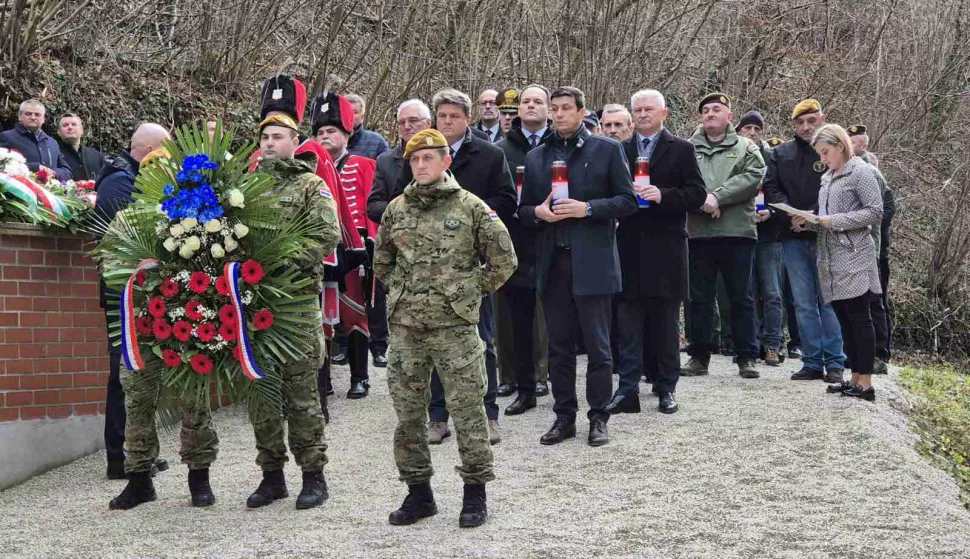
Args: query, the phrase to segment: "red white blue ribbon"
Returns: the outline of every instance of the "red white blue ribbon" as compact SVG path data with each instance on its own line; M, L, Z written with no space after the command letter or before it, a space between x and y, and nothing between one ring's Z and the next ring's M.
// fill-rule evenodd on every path
M126 368L131 371L137 371L144 368L144 362L139 349L137 331L135 325L134 286L138 272L158 267L158 260L151 258L140 261L135 271L129 278L124 289L121 294L121 300L122 354Z
M241 299L240 282L241 262L230 262L225 264L224 273L229 283L229 298L236 312L237 342L239 346L240 363L244 374L251 380L258 380L264 378L264 375L256 364L251 342L250 342L246 325L245 307Z

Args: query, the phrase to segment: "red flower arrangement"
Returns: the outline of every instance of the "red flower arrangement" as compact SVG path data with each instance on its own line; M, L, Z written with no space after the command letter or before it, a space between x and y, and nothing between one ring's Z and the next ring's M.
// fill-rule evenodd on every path
M251 259L242 264L240 271L242 277L245 282L251 285L255 285L259 283L264 276L264 271L260 263Z
M211 281L210 277L205 272L195 272L190 275L189 287L193 292L201 294L205 292L206 288L210 285Z
M172 327L163 319L159 318L154 321L153 326L153 333L155 337L159 340L166 340L171 336L172 332Z
M185 310L186 316L190 319L194 321L201 321L204 317L199 309L201 308L202 304L199 300L194 299L185 304Z
M145 270L139 270L136 274L135 284L140 287L145 284L147 278L147 274Z
M215 286L217 291L220 295L227 296L229 293L229 286L227 278L224 275L217 278Z
M190 365L195 372L201 375L209 375L213 369L213 362L207 355L201 354L197 354L190 359Z
M36 179L42 184L45 184L54 178L54 174L46 167L40 167L35 174Z
M237 319L236 309L233 305L227 304L222 307L219 312L219 317L221 322L225 324L234 324Z
M75 182L75 186L80 189L85 190L94 190L95 186L95 181L89 180L80 180Z
M173 334L178 341L187 342L191 337L192 331L192 327L190 323L185 321L180 320L175 323L173 330Z
M138 334L143 335L150 335L152 332L152 319L147 316L141 316L136 318L135 323L135 327Z
M171 368L177 367L182 364L182 360L179 354L172 350L168 349L164 349L162 357L165 365Z
M227 341L232 341L236 339L238 334L235 324L231 323L224 323L219 329L219 333L222 338Z
M253 324L257 330L266 330L272 326L274 319L273 313L268 309L262 309L256 313L253 319Z
M159 289L164 296L168 298L172 298L178 295L180 289L178 283L170 278L166 278L162 283Z
M166 305L165 301L162 297L156 296L150 299L148 307L149 312L153 317L157 318L161 318L165 316L166 310Z
M200 341L205 342L209 342L213 340L216 334L216 330L214 324L207 322L199 325L196 330L196 335Z

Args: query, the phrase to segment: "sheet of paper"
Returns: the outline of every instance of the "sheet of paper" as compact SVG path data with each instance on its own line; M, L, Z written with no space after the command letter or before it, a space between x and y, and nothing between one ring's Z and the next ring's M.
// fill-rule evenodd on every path
M770 203L769 205L790 215L797 216L805 218L807 222L814 224L819 223L819 217L811 212L795 208L787 204L781 203Z

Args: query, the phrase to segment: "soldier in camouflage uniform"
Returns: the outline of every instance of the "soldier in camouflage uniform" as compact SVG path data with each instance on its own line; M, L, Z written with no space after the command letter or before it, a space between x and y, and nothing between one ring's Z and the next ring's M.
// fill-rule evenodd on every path
M388 314L392 343L389 354L388 383L398 420L394 441L394 454L401 480L409 485L409 493L400 509L390 514L390 524L408 525L437 512L430 485L433 472L427 438L427 413L432 369L437 369L445 390L447 404L456 426L461 463L457 469L464 481L464 502L459 521L460 527L480 526L486 519L485 483L494 479L488 427L483 401L486 389L483 344L477 330L482 295L496 291L514 272L517 262L509 233L493 210L471 193L463 189L447 169L451 162L445 137L436 130L424 130L414 135L404 149L414 176L402 195L388 204L376 242L374 274L389 287Z
M322 314L316 315L321 322L317 328L318 338L309 358L287 366L282 372L284 405L283 411L251 405L249 416L253 425L258 453L256 461L263 471L263 480L247 501L247 508L259 508L288 495L282 468L288 460L284 434L284 415L288 428L289 445L296 462L303 472L303 486L296 502L297 510L319 506L329 496L322 471L327 462L323 418L316 376L323 361ZM283 209L300 209L309 206L314 214L326 225L324 234L318 240L319 246L304 260L295 264L315 278L317 283L307 290L314 294L322 291L323 258L333 251L340 239L335 202L327 183L313 173L316 162L293 158L299 141L296 122L287 115L275 114L265 118L260 127L262 160L257 168L271 176L277 181L271 194L280 196Z

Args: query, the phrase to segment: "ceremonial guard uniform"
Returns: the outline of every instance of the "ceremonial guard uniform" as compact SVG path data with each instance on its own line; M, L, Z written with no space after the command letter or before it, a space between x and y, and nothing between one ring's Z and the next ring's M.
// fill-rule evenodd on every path
M447 152L442 154L442 176L426 185L414 180L387 207L377 239L374 265L375 273L388 287L389 322L394 342L389 351L388 384L398 418L394 439L394 454L401 480L409 484L409 495L401 509L391 514L391 524L409 524L437 512L429 483L433 473L427 435L427 413L432 369L437 369L456 428L462 464L457 468L465 483L465 503L460 520L461 526L477 526L485 520L485 483L494 479L486 413L482 403L486 388L484 345L477 330L483 295L497 290L512 275L517 263L509 233L497 215L480 199L461 187L447 168ZM448 150L447 139L437 130L424 130L414 135L405 148L405 159L424 149Z

